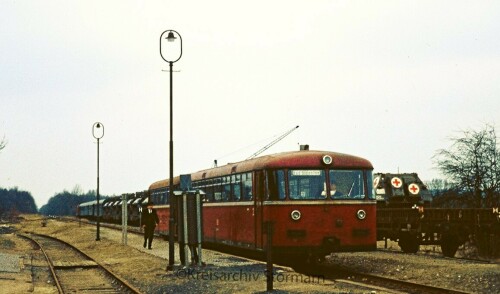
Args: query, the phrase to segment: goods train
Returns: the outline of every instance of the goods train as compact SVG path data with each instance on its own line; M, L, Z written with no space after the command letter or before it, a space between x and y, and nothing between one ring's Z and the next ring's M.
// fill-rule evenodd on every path
M376 203L372 185L372 164L367 160L356 156L326 151L301 150L268 155L205 170L190 174L193 189L204 192L202 208L203 224L203 242L246 249L257 252L264 252L267 244L267 234L264 228L269 221L273 224L272 237L273 254L282 257L311 262L319 261L332 252L343 251L364 251L376 249ZM127 202L129 223L140 224L140 206L147 201L154 201L160 220L157 233L164 235L169 235L170 199L168 179L152 183L147 191L128 195ZM102 220L110 222L121 221L122 198L109 198L101 202ZM92 205L88 203L80 206L79 213L81 217L89 217ZM173 182L174 192L180 189L180 177L174 177Z
M498 208L435 208L431 206L432 198L430 192L416 173L404 173L400 174L384 173L375 173L373 183L374 191L377 201L377 240L392 240L397 241L403 252L414 253L419 250L420 245L440 245L444 256L453 257L460 246L471 239L477 244L480 251L491 256L499 253L496 248L500 242L500 217Z

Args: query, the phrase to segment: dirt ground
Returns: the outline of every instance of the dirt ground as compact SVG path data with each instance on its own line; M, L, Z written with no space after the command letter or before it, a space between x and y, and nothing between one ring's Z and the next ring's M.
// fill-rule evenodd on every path
M328 263L340 265L363 272L418 283L458 290L473 293L500 293L500 264L487 262L442 257L440 252L430 252L423 251L413 254L402 253L394 250L399 249L396 243L392 243L392 250L380 250L376 252L339 253L333 254L327 259ZM379 248L383 249L383 241L381 246L379 242Z
M226 255L215 251L203 250L203 260L208 264L204 267L187 270L176 264L174 271L166 271L169 243L156 237L152 251L142 248L142 236L128 233L127 246L121 244L121 232L101 227L101 241L95 241L96 233L95 226L75 223L67 223L49 219L46 226L42 227L40 216L27 216L20 224L15 225L19 232L32 232L54 236L72 244L126 279L130 283L145 293L265 293L266 283L263 263ZM336 253L327 258L328 263L376 274L475 293L500 293L500 264L445 258L441 257L437 249L428 248L416 254L404 254L398 251L399 247L394 243L389 243L389 250L382 250L375 252L349 253ZM0 289L11 289L6 293L58 293L47 274L36 272L37 252L31 247L30 243L12 234L0 234L0 253L20 255L21 272L2 272L0 267ZM285 267L276 267L274 288L277 293L375 293L367 289L335 281L319 280L298 274ZM379 245L382 249L385 245L380 241ZM379 289L376 293L385 293Z
M96 241L96 226L74 223L61 222L54 219L49 219L45 227L41 225L41 220L39 216L26 216L26 220L16 225L19 233L31 232L53 236L69 243L80 249L94 259L124 278L131 284L145 293L266 293L265 263L232 256L209 250L203 250L203 260L207 263L203 268L185 269L177 262L173 271L166 271L168 251L168 242L156 237L151 251L142 247L143 240L142 236L134 234L127 234L127 246L121 244L121 231L114 230L101 227L100 234L100 241ZM275 267L276 272L274 285L275 293L367 293L366 289L353 285L331 281L303 275L293 272L290 268L280 267ZM57 293L56 289L52 287L50 279L46 278L47 287L41 288L31 282L30 256L35 254L28 241L21 239L14 234L0 234L0 252L15 252L22 257L23 271L21 284L21 274L8 273L15 280L3 280L4 274L0 270L0 286L5 281L10 282L4 289L9 289L7 293L21 293L25 292L44 293ZM10 249L4 249L5 242L9 244ZM176 261L179 260L176 247Z

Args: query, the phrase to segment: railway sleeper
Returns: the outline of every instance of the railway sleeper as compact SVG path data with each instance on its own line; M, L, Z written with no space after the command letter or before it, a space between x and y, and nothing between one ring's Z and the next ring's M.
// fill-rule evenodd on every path
M69 262L55 261L54 260L53 265L55 269L60 269L79 268L96 268L99 266L94 261L88 260L83 261L82 259L82 261L74 262Z

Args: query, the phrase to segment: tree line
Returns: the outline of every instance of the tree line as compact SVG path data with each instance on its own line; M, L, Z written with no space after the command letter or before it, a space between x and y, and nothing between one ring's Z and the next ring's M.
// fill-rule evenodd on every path
M0 218L7 218L12 215L16 215L20 213L37 213L37 207L34 200L32 196L29 192L20 190L16 187L9 189L0 188Z
M44 215L63 216L76 215L77 207L80 203L96 200L96 190L90 190L84 194L82 190L78 185L70 192L65 190L57 194L50 198L47 204L41 207L39 212ZM100 195L103 201L107 196Z
M24 214L39 213L43 215L63 216L76 215L76 209L79 204L85 202L96 200L96 192L93 190L84 193L79 186L76 186L71 192L64 190L50 198L47 204L43 205L38 211L35 201L30 192L19 190L17 187L9 189L0 188L0 219L6 219L24 213ZM103 200L108 197L101 195Z

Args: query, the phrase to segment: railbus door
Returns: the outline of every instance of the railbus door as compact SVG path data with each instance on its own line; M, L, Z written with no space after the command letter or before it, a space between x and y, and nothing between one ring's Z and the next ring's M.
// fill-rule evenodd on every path
M265 197L265 178L264 171L260 170L255 172L254 179L254 183L253 187L255 219L255 247L258 249L263 249L262 223L263 221L263 200Z

